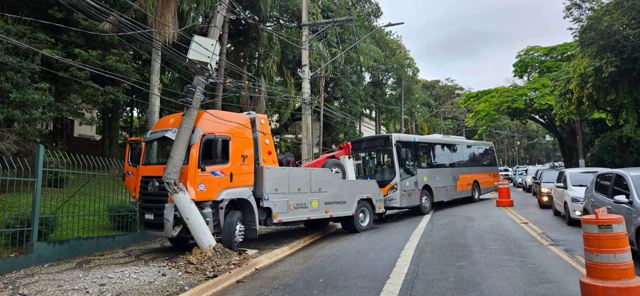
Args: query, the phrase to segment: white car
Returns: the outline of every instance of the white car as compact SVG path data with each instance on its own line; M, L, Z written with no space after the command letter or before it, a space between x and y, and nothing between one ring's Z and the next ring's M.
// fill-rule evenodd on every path
M555 216L563 216L567 225L575 225L582 215L583 211L585 190L597 173L607 168L573 168L561 170L558 175L554 189L552 189L552 211Z

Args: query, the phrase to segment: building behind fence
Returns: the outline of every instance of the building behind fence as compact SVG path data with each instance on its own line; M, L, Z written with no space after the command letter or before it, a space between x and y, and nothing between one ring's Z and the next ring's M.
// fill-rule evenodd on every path
M121 160L46 150L40 144L33 158L0 157L0 273L29 266L89 253L142 240L144 236L140 233L136 210L131 205L129 193L123 185L123 164Z

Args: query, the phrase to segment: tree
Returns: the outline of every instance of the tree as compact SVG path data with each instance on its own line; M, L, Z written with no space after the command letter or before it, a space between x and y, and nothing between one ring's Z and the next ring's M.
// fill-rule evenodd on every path
M489 125L505 115L514 120L528 120L540 125L557 139L565 164L570 167L578 166L578 157L576 147L576 128L570 111L566 110L569 104L571 94L566 91L566 80L569 75L570 67L576 53L575 43L564 43L558 45L546 47L538 46L531 46L518 53L514 67L514 77L520 79L519 83L465 94L462 105L470 110L467 121L471 125Z
M621 165L629 165L631 161L630 144L640 138L640 132L638 132L640 111L640 41L640 21L637 17L640 13L640 1L631 1L613 0L594 8L577 30L576 41L580 49L580 53L576 59L573 74L573 81L570 88L575 94L575 103L604 117L611 127L622 129L615 135L620 145L619 151L624 155Z

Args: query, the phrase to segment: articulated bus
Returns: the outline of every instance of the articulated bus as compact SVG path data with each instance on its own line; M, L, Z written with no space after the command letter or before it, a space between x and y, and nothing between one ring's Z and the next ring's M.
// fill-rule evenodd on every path
M383 192L386 208L393 209L414 208L424 215L431 211L434 202L447 201L459 198L468 198L473 202L479 201L480 195L496 190L499 176L494 145L490 142L468 140L463 137L433 134L425 136L402 134L390 134L363 137L352 141L352 156L354 160L357 179L375 179Z

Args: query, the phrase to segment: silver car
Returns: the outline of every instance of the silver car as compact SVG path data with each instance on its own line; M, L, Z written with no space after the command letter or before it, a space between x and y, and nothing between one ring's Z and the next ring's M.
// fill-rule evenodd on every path
M631 247L631 248L640 252L640 168L628 168L603 171L597 174L588 187L585 194L584 214L594 213L596 208L606 207L609 213L622 215L624 217Z

